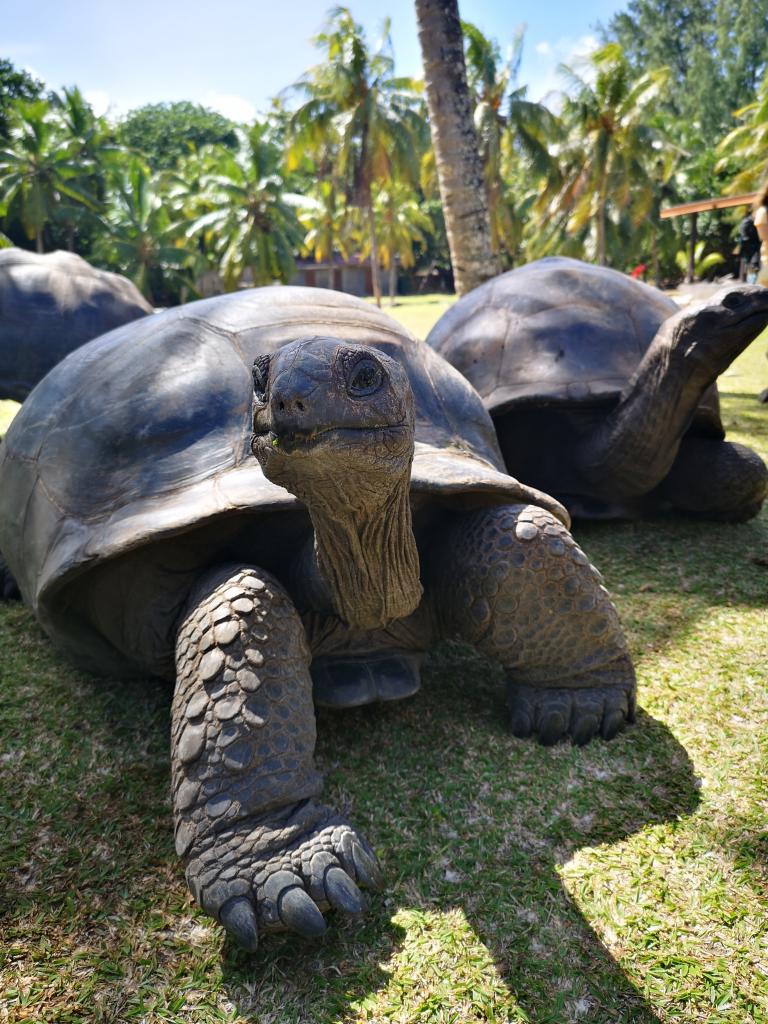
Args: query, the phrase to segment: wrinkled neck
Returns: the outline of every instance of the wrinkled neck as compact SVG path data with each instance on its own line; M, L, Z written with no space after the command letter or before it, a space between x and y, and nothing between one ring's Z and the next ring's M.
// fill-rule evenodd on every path
M413 532L409 494L410 465L395 478L381 474L361 474L353 478L324 480L322 490L304 496L315 531L315 553L319 570L328 588L336 614L353 628L363 629L379 628L414 611L421 599L422 589L419 578L419 557Z

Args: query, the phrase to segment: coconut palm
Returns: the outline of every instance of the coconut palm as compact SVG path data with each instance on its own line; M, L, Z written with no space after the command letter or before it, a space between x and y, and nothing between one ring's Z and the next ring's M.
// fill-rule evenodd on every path
M375 189L373 200L379 258L383 267L389 274L388 291L391 304L395 304L398 264L405 269L413 267L416 261L415 245L426 247L429 237L434 231L433 223L427 212L421 207L415 190L407 183L394 180ZM361 255L369 256L368 239L364 238L361 244Z
M733 166L735 171L726 190L734 195L756 189L768 174L768 71L758 89L755 101L736 111L734 116L741 120L741 124L730 132L718 145L717 150L721 157L717 165L718 170Z
M559 156L563 174L553 202L554 212L567 215L567 229L570 236L592 237L595 258L601 266L607 263L608 231L615 227L622 212L629 209L634 224L640 223L653 206L654 192L647 158L659 136L651 122L651 114L669 78L668 69L658 69L635 78L620 46L612 42L591 54L589 75L581 76L564 64L560 69L571 87L563 102L562 119L571 136Z
M353 243L351 220L344 196L340 195L332 178L318 180L306 197L299 212L299 218L306 231L302 247L303 251L312 256L318 263L330 261L337 252L345 259L349 256Z
M360 209L367 223L373 288L376 299L380 304L379 262L372 194L373 186L396 175L417 180L419 154L417 140L424 132L418 112L416 84L411 79L395 77L388 19L384 24L381 40L373 50L369 49L362 29L345 6L331 10L325 29L313 40L325 53L325 61L310 70L293 88L306 98L291 118L289 158L307 149L317 152L330 137L335 147L330 153L332 171L352 205Z
M254 285L290 280L295 266L294 253L301 245L304 235L296 212L303 202L303 197L286 191L281 171L282 153L267 139L265 126L256 124L241 139L241 148L235 153L222 146L206 147L200 152L206 169L201 176L195 205L198 212L184 227L185 238L201 240L207 252L213 253L226 290L231 291L239 286L246 270L250 270Z
M109 201L104 221L109 233L99 240L97 254L99 258L130 278L151 303L176 301L182 289L192 290L192 271L196 256L179 241L179 226L171 220L168 209L146 164L137 157L130 157L127 161L115 164L110 171Z
M550 145L558 140L561 133L558 119L544 105L527 100L527 87L517 84L522 55L523 33L518 31L506 57L502 57L497 41L487 38L474 24L462 21L468 83L474 106L474 121L484 167L487 198L491 225L491 240L494 253L510 262L519 246L523 227L515 199L522 203L524 197L509 186L515 174L513 165L520 163L525 167L525 178L551 178L556 172L556 164L550 153Z
M483 167L472 117L472 104L467 83L461 28L456 0L416 0L417 21L425 75L425 83L432 138L457 293L461 295L497 273L497 264L491 244L491 229L484 183Z
M56 217L65 201L73 201L91 210L97 209L97 200L81 183L84 170L89 165L77 153L71 138L62 131L48 101L39 100L31 102L18 101L14 109L10 123L10 145L0 152L0 201L9 215L16 215L30 241L34 240L38 252L43 253L45 230Z

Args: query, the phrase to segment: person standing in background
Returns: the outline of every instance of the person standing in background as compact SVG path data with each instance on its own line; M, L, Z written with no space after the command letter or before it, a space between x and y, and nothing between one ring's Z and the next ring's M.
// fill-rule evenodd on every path
M757 283L768 286L768 180L762 184L757 193L753 206L753 221L761 242L760 253L760 267L757 279Z

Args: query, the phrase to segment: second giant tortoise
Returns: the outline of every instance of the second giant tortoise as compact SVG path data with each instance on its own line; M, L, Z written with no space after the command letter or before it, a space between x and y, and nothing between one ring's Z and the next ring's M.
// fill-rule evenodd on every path
M706 301L682 310L659 290L615 271L559 256L535 261L488 281L459 300L437 323L426 340L473 383L493 417L508 472L558 497L576 517L629 517L668 507L711 519L742 520L757 514L768 490L768 471L759 456L746 446L725 441L715 380L768 324L768 289L746 285L727 286Z
M86 342L123 324L154 312L130 280L120 275L96 269L75 253L59 251L42 255L15 248L0 250L0 399L10 399L21 402L48 371L69 353Z
M490 419L469 383L436 354L367 302L320 289L272 287L195 302L113 331L68 356L33 392L8 432L0 466L0 541L23 592L45 630L81 667L116 676L148 672L176 679L172 716L172 767L176 846L194 896L244 947L255 948L259 932L282 927L312 936L324 930L323 911L331 907L354 914L363 906L358 885L376 885L379 871L370 848L349 823L319 801L313 699L342 707L409 696L418 688L420 656L441 637L460 637L500 660L506 671L513 732L549 743L568 736L576 743L616 734L633 716L634 674L614 608L594 569L568 533L568 515L556 501L504 474Z

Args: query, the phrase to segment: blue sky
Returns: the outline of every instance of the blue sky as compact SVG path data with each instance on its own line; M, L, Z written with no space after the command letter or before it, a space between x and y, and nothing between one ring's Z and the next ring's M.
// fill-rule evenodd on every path
M268 107L269 98L297 79L320 56L310 42L332 4L316 0L130 0L1 0L3 37L0 43L0 55L33 72L54 89L77 83L98 110L119 114L144 103L188 99L213 107L236 119L247 120ZM503 2L499 0L462 0L461 15L507 47L519 25L527 25L521 79L535 100L557 86L556 65L590 49L597 41L596 26L626 5L617 0L594 0L586 7L569 0ZM421 74L413 0L350 0L347 4L373 40L386 13L391 17L394 48L399 74Z

